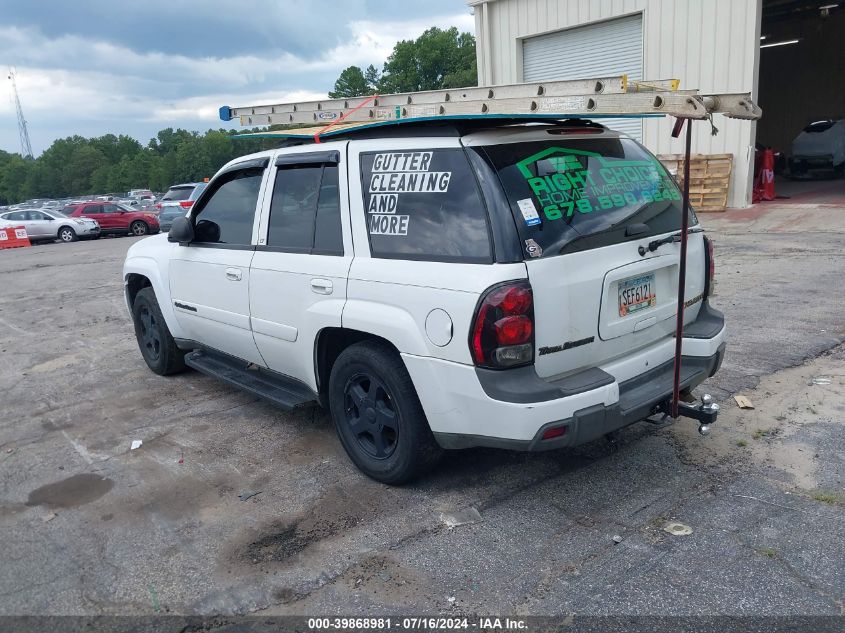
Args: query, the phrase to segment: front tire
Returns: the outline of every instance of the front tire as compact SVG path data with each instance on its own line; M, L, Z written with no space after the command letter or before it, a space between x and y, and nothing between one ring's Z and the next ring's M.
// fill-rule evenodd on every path
M329 407L340 440L353 463L368 476L385 484L398 485L407 482L423 473L435 463L442 453L433 436L410 377L399 355L389 345L378 342L362 342L353 345L342 352L334 364L329 381Z
M133 236L143 236L149 234L149 226L145 222L141 221L134 221L130 226L130 231Z
M58 232L58 237L61 241L66 243L73 242L77 241L79 239L74 229L68 226L62 226Z
M185 352L177 347L163 317L154 292L152 288L148 287L139 291L135 299L132 312L136 336L139 348L146 363L153 372L159 375L168 375L177 373L185 369L184 358Z

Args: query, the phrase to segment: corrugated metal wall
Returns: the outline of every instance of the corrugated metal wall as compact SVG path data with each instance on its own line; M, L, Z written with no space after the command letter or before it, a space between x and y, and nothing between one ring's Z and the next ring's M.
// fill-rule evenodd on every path
M527 37L637 13L643 15L644 78L680 78L682 87L697 88L706 92L756 92L761 0L469 0L475 11L479 81L483 86L523 81L523 40ZM717 118L718 136L712 137L707 122L694 123L693 151L697 153L732 153L735 159L729 206L740 207L749 205L755 123ZM684 143L670 137L671 120L646 120L643 131L644 144L655 153L682 153Z
M642 15L628 16L523 39L523 82L562 79L583 79L625 73L630 80L642 79L643 59ZM638 140L642 140L642 119L603 119L602 123L612 129L620 131ZM606 46L602 43L612 41L614 46Z

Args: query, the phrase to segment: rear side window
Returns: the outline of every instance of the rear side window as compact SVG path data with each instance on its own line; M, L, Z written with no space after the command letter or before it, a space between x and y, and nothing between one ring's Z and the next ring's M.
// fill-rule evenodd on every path
M361 154L363 199L372 257L476 263L489 263L493 260L487 214L466 156L461 148L397 151Z
M639 238L680 230L682 210L681 194L672 178L658 160L631 139L582 137L547 141L487 146L475 149L497 172L511 206L527 257L545 257L606 246L630 240L625 229L634 224L645 224L649 230L636 233ZM692 213L690 226L698 222Z
M251 245L257 201L264 169L262 167L224 174L215 184L215 189L202 207L195 215L195 242L231 245Z
M333 164L307 164L280 167L277 171L271 204L267 245L291 252L309 252L314 254L343 255L342 233L339 205L338 166Z

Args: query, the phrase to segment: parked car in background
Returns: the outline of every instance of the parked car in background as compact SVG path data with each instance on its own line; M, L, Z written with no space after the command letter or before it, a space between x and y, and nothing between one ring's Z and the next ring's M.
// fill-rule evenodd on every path
M160 229L156 214L148 211L136 210L110 202L93 201L64 207L63 212L70 217L95 219L99 224L102 234L115 234L122 235L129 234L137 236L158 233Z
M185 215L190 209L206 187L206 183L197 183L191 191L187 200L182 200L177 203L170 201L166 204L162 204L158 216L160 226L162 231L169 231L175 218Z
M154 194L148 189L135 189L128 192L127 197L138 200L151 200L155 198Z
M72 218L55 209L41 209L37 210L24 210L12 211L0 214L0 226L9 227L23 226L26 230L31 243L43 241L51 242L59 239L64 242L72 242L78 239L95 239L100 236L101 230L97 221L89 218Z
M160 229L163 233L169 231L172 226L173 221L180 216L185 216L188 211L180 206L168 206L160 211L158 215Z
M798 136L792 142L792 154L789 163L791 177L806 177L818 172L832 173L836 176L842 176L845 171L845 119L839 120L823 120L814 122L806 126Z
M201 182L199 183L188 183L171 186L161 199L155 206L161 211L167 208L181 207L184 210L190 209L194 202L205 187L207 183Z

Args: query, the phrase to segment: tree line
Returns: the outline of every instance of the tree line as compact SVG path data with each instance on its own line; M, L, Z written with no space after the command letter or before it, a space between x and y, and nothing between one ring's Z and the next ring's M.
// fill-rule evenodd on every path
M209 130L203 134L179 129L168 128L161 131L145 146L129 136L109 134L94 138L86 138L77 135L57 140L35 160L25 159L19 155L0 151L0 204L10 204L33 198L61 198L96 193L124 192L136 188L148 188L154 191L166 191L172 184L199 181L214 174L222 165L238 156L272 147L277 143L270 139L233 138L241 130Z
M77 135L57 140L35 160L25 159L18 154L0 151L0 204L10 204L33 198L63 198L95 193L124 192L138 187L165 192L172 184L198 181L211 176L225 163L239 156L276 147L278 140L256 138L232 138L245 130L209 130L204 133L168 128L160 131L145 145L126 135L107 134L97 138L86 138ZM450 88L477 85L477 74L474 36L454 28L443 30L433 26L416 39L399 41L380 71L371 65L365 70L353 65L342 71L329 96L335 98Z

